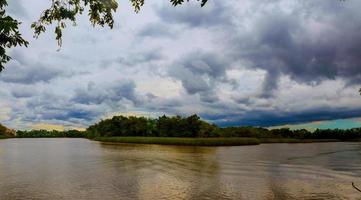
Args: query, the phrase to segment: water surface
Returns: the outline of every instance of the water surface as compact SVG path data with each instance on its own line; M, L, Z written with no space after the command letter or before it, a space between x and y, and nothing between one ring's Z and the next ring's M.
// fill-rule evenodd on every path
M361 186L361 143L323 143L301 144L264 144L256 146L224 147L191 147L125 144L110 145L84 139L9 139L0 141L0 200L27 199L75 199L113 199L244 199L361 199L361 194L352 188L351 181Z

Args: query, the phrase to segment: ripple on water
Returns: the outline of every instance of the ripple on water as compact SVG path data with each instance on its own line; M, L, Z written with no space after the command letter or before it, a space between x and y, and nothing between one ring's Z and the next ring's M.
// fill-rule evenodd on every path
M360 199L361 195L352 188L351 182L361 183L360 177L361 165L361 146L357 143L298 144L287 145L283 144L275 144L244 147L185 147L150 145L106 145L81 139L43 139L39 140L15 139L0 142L0 199L57 199L198 199L329 199Z

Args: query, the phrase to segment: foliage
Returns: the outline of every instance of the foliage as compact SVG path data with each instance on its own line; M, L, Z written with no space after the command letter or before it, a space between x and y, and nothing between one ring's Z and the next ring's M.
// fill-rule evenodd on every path
M20 131L20 130L16 132L16 136L20 138L36 138L45 137L49 138L56 137L64 137L77 138L81 138L85 136L83 132L81 131L76 130L58 131L54 130L50 131L44 130L38 130L24 131Z
M345 130L339 129L317 129L315 132L311 133L309 132L305 134L302 136L303 138L312 139L330 139L349 140L360 139L361 137L361 128L354 128Z
M76 22L76 16L83 13L85 7L89 7L88 16L89 14L89 19L93 26L98 25L103 26L108 25L111 29L114 23L113 14L116 10L118 6L117 2L113 0L52 0L52 3L49 9L44 10L40 17L38 21L33 23L32 27L35 33L35 37L38 37L41 33L46 31L45 25L51 25L54 21L57 23L55 29L56 39L61 47L62 41L62 31L66 26L66 20L72 21L75 26Z
M87 130L87 134L89 137L108 136L148 136L171 137L198 137L211 136L212 130L216 128L215 126L201 120L197 115L192 115L185 118L178 116L169 117L164 115L156 119L152 119L141 117L134 117L114 116L113 118L100 121L100 122L91 126Z
M6 48L9 48L17 46L27 46L28 42L24 39L22 37L18 29L18 27L21 23L6 14L5 8L7 4L6 0L0 0L0 73L4 68L4 64L6 64L9 60L10 62L11 57L7 55L6 50Z

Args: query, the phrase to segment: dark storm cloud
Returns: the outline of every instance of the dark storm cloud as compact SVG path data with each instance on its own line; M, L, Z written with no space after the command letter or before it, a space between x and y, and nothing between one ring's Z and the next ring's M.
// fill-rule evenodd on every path
M87 123L95 120L98 116L102 114L99 110L77 105L72 102L65 96L59 95L49 92L44 92L30 98L26 103L26 107L25 111L29 110L32 112L24 112L23 108L16 109L15 112L22 113L22 117L24 121L34 122L53 121L73 122L75 123L80 121L83 123Z
M241 58L250 64L251 68L259 68L268 71L264 84L264 90L265 96L269 96L271 91L277 89L279 79L281 75L288 75L294 80L300 83L313 84L318 84L325 80L333 80L337 78L343 78L350 83L361 84L361 17L358 10L352 7L361 7L361 2L344 3L335 1L313 1L313 3L301 3L291 12L280 9L257 9L257 13L262 12L261 16L255 17L253 28L245 34L241 32L239 36L235 36L231 43L239 45L233 53L235 59Z
M71 101L81 104L102 104L103 102L108 103L114 103L118 102L122 100L127 100L131 101L134 105L138 105L142 103L142 100L136 95L135 90L135 86L134 82L130 81L119 81L109 86L105 86L99 87L93 82L89 82L87 88L79 88L75 90L75 94Z
M260 0L255 2L246 10L235 16L232 8L216 1L208 9L200 10L196 5L191 5L175 10L165 7L158 10L158 14L163 21L170 23L184 24L196 28L221 26L227 36L229 53L228 59L234 61L241 60L248 64L253 69L262 69L267 71L263 86L262 98L270 98L277 89L280 77L286 75L297 82L315 85L325 80L345 79L350 84L361 84L361 16L357 8L361 7L361 2L320 1L304 2L298 1L291 10L281 8L284 1L271 1ZM207 86L202 79L182 82L188 92L193 93L206 90ZM237 27L233 21L241 21L241 27ZM246 19L250 28L243 28ZM223 26L231 23L234 26ZM190 73L187 79L192 79Z
M289 113L289 112L276 111L252 110L251 112L235 113L230 112L226 114L211 114L213 115L205 114L201 114L201 117L205 119L215 123L221 126L258 126L265 127L281 125L288 124L295 124L307 122L327 120L344 119L348 118L352 118L361 116L361 109L343 109L342 113L339 108L323 108L325 109L309 110Z
M92 121L96 119L100 114L99 112L95 112L91 110L81 109L74 106L72 106L71 109L66 109L62 108L61 110L57 110L55 111L50 109L50 108L45 112L41 113L41 120L50 120L69 121L76 121L80 120L85 121Z
M269 98L273 96L274 91L278 88L278 83L280 75L281 77L279 70L275 69L274 70L270 70L266 75L262 86L263 90L262 94L259 96L262 98Z
M200 94L201 101L208 102L214 102L219 98L216 96L215 89L217 83L224 82L233 82L226 77L226 69L230 68L230 64L225 59L221 58L217 55L209 53L199 52L195 52L188 54L173 64L173 67L168 71L169 75L181 81L182 85L189 95Z
M33 84L39 82L48 82L53 79L58 77L65 76L64 72L58 69L50 68L41 66L33 67L30 66L26 67L13 65L8 65L7 69L2 73L0 75L0 81L12 83L31 84Z

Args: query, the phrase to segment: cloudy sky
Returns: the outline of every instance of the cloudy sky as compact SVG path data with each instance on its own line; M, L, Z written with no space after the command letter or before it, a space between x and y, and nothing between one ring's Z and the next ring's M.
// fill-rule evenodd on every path
M77 26L68 25L63 38L63 46L59 52L52 27L38 39L33 39L30 24L38 18L42 10L50 6L51 1L27 0L10 0L8 11L22 22L21 31L30 44L29 48L16 48L9 51L13 59L0 75L0 122L10 127L18 129L44 128L82 128L103 118L119 114L155 117L163 114L172 115L186 115L197 113L205 120L223 126L235 125L276 126L288 125L298 127L344 128L361 126L361 97L358 93L361 81L361 0L342 2L335 0L212 0L202 9L195 0L173 9L168 1L147 1L139 14L134 13L128 1L120 1L114 29L91 27L86 15L79 18Z

